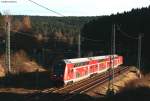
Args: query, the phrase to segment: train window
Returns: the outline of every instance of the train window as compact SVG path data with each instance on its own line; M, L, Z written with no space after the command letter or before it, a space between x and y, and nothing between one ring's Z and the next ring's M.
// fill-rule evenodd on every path
M85 66L83 65L88 65L88 62L82 62L80 63L75 63L74 67Z
M76 74L76 78L79 78L80 77L80 73L77 72Z
M106 60L104 59L99 59L98 62L102 62Z
M89 74L88 73L88 71L85 71L85 75Z
M75 65L74 63L74 67L77 67L78 66L77 62Z

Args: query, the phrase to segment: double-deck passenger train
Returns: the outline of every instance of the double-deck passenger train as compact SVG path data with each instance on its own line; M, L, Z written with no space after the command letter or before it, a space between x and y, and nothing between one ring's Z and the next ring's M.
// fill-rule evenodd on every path
M69 59L65 59L57 62L53 65L51 76L51 79L54 81L59 81L64 84L68 84L71 83L76 82L89 77L95 74L106 72L108 69L113 67L113 69L118 67L119 65L123 64L123 57L118 55L107 55L103 56L98 56L82 58Z

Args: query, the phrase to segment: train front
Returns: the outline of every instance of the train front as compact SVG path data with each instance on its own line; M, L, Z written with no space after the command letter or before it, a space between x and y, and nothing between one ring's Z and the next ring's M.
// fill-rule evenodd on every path
M55 63L54 64L52 68L51 76L51 80L52 80L54 84L59 84L63 85L64 83L64 74L66 65L64 61L59 61Z

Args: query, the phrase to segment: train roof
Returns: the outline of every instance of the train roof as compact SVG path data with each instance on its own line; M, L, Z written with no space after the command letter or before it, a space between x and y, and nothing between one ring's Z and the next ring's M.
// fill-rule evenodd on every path
M98 56L90 57L82 58L68 59L64 59L64 62L67 63L76 63L87 62L91 60L97 60L109 58L111 55L106 55L102 56ZM116 57L118 55L113 55Z
M87 58L76 58L74 59L64 59L65 63L73 63L86 62L91 61Z
M95 60L97 60L109 58L108 54L107 56L100 56L90 57L90 59Z
M99 56L89 57L93 60L98 60L102 59L111 58L109 57L114 55L105 55L103 56ZM114 57L115 57L119 56L115 54Z

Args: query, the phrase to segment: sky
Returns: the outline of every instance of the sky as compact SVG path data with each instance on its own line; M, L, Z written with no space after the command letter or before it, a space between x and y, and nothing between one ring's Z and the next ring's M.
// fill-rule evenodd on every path
M57 14L39 6L35 4L29 0L0 0L0 11L3 15L9 13L7 14L14 15L30 15L49 16L62 16L60 15L67 16L99 16L106 15L115 14L118 12L120 13L125 11L129 11L134 8L148 7L150 4L150 0L31 0L45 7L58 13L60 14Z

